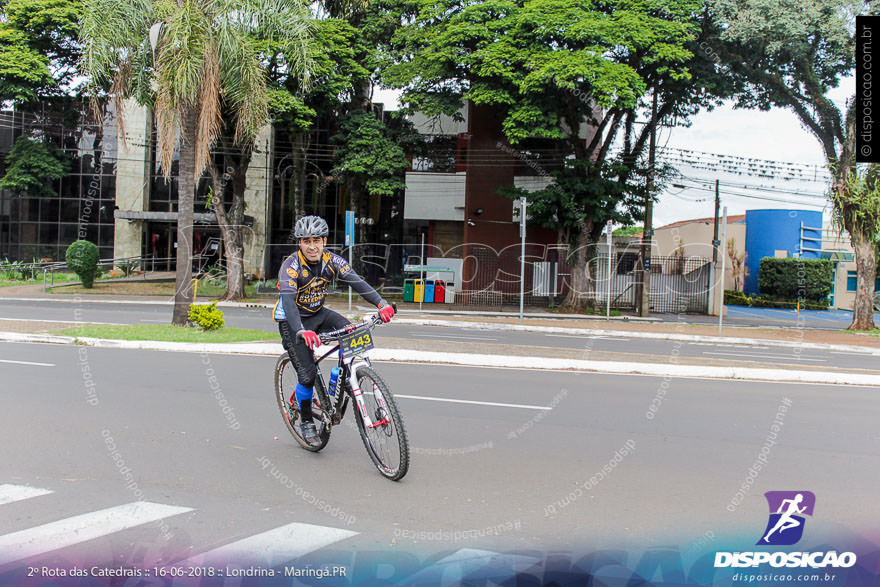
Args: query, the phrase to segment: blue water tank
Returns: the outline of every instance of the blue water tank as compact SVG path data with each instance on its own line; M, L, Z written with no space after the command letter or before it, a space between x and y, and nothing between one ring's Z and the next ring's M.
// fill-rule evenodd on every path
M746 294L758 293L758 276L761 259L765 257L775 257L778 250L786 250L788 257L819 258L822 245L822 213L817 211L772 209L746 210L746 265L747 271L744 284Z

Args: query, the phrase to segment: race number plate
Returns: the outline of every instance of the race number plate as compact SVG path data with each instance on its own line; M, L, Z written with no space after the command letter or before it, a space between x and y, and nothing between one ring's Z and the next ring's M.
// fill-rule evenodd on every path
M366 329L359 329L346 336L340 340L340 344L344 358L348 358L362 353L373 348L372 334Z

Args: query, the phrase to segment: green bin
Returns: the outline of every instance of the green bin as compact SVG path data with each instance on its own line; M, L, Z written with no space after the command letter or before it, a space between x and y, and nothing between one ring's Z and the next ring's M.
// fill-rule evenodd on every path
M414 290L415 286L414 283L414 279L404 279L403 302L414 302Z

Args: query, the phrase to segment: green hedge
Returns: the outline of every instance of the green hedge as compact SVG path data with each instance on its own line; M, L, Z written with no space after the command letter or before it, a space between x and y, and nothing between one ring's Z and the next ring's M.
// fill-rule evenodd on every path
M765 307L785 309L796 309L798 302L795 300L774 300L767 296L749 297L742 292L731 290L725 290L725 296L724 303L728 305L737 305L753 307ZM829 309L829 300L825 299L816 301L803 301L800 305L800 309L817 310L825 310Z
M766 296L780 301L801 300L816 302L828 297L832 290L833 266L831 260L823 259L775 258L766 257L761 259L758 280L759 291Z

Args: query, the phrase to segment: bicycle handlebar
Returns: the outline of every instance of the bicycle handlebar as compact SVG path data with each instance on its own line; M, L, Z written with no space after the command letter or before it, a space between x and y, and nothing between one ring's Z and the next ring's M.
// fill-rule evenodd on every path
M353 323L337 330L321 333L317 333L322 345L339 339L344 335L352 332L361 327L366 326L371 329L377 325L382 323L381 318L377 315L370 316L369 320L365 320L358 323ZM392 302L391 305L395 313L397 313L396 303ZM301 338L301 335L297 334L297 337Z

